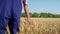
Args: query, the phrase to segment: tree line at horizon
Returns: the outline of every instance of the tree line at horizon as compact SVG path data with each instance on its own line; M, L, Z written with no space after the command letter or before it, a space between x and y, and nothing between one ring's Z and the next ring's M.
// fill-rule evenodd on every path
M48 13L42 13L44 12L40 13L35 13L37 12L31 13L30 11L30 17L34 17L41 18L60 18L60 14L56 14ZM25 13L23 12L21 15L21 17L26 17Z

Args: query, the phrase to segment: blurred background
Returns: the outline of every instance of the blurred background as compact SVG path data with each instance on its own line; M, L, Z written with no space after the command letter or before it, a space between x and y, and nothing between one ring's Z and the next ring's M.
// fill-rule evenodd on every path
M60 0L28 0L28 2L30 14L31 17L43 17L56 18L60 18ZM22 13L22 17L25 17L25 14L23 9Z

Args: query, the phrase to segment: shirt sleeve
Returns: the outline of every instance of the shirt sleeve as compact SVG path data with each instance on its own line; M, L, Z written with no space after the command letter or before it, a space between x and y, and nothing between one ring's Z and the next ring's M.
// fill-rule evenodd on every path
M24 4L28 4L28 0L26 0L26 3Z
M23 0L24 5L25 4L28 4L28 0Z

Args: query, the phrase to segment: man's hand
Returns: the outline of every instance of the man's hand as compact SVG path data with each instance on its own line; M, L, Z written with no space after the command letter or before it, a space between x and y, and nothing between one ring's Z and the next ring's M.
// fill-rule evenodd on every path
M26 20L30 25L31 21L31 18L26 18Z

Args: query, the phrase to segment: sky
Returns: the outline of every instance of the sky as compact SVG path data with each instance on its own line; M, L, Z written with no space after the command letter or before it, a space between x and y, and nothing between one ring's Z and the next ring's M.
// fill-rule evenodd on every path
M34 12L41 13L42 12L47 13L60 14L60 0L28 0L29 10L29 11L33 13Z

